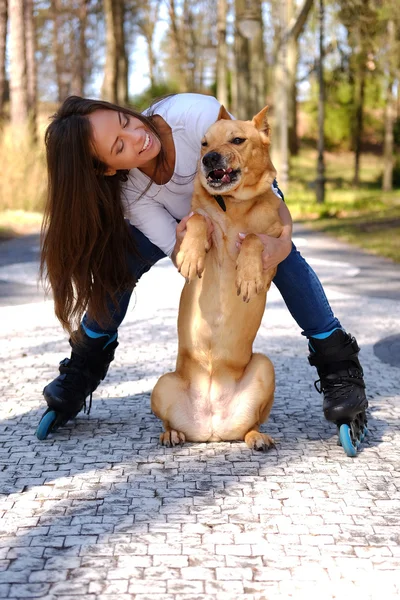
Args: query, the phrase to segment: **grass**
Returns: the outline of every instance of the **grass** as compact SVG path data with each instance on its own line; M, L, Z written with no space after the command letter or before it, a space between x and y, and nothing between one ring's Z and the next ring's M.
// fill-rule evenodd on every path
M1 166L0 177L0 240L27 233L37 232L40 228L46 193L46 171L44 153L43 134L42 129L39 134L40 144L34 145L27 134L22 134L7 124L0 123L0 162Z
M0 162L1 166L0 181L0 211L11 210L22 210L32 212L39 212L43 210L46 187L46 179L43 142L37 145L32 144L28 135L20 135L8 125L4 125L0 133Z
M361 155L360 184L356 189L352 184L354 168L354 155L349 152L326 154L326 195L324 204L320 205L316 204L314 183L316 168L316 152L312 150L303 150L299 156L292 159L291 170L291 180L286 195L286 200L294 220L305 222L315 229L324 232L361 247L368 251L400 262L400 189L384 193L381 189L382 159L372 154Z

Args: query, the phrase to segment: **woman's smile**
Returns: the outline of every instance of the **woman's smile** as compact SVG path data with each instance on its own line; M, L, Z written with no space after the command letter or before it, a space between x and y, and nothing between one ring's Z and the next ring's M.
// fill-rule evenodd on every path
M147 131L144 144L139 154L141 154L147 150L151 148L153 141L152 143L152 138L150 134Z

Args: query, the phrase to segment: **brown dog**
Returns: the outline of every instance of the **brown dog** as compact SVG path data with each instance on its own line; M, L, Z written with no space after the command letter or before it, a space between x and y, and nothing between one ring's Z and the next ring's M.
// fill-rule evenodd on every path
M273 439L259 431L259 426L268 418L274 399L274 371L271 361L263 354L253 354L252 347L265 308L266 294L277 269L263 272L262 257L263 245L255 233L263 233L276 237L280 237L282 226L278 213L279 200L270 188L276 174L269 155L269 127L266 119L267 107L250 121L233 120L222 106L217 122L210 127L202 142L202 155L195 183L192 209L195 213L187 223L187 229L177 260L180 272L187 280L181 295L178 323L179 350L175 372L164 375L158 380L151 397L152 410L163 422L165 432L160 435L161 443L168 446L190 441L194 442L244 440L250 448L265 450L273 444ZM207 225L203 215L208 215L214 224L211 249L207 239ZM247 233L239 252L236 245L239 232Z

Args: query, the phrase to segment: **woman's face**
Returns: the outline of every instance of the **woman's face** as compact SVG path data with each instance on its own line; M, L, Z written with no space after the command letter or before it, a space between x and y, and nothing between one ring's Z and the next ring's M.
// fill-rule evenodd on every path
M107 173L109 175L114 175L116 170L137 168L144 166L158 155L161 149L160 140L146 126L140 119L124 113L105 109L98 109L88 116L93 130L93 140L96 156L109 167Z

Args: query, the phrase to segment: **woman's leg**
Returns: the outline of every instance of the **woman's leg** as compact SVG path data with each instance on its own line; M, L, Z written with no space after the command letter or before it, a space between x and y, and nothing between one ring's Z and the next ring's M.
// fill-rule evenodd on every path
M308 338L325 334L341 327L339 320L334 315L322 286L316 274L293 244L291 253L278 267L276 276L273 281L279 290L291 314L302 330L302 334Z
M278 288L290 312L302 330L302 334L309 338L309 363L316 367L320 378L320 387L316 389L325 395L323 406L325 417L329 420L336 422L353 419L355 415L365 410L368 404L365 394L365 386L363 378L363 371L358 358L359 347L354 337L344 331L338 319L334 316L322 286L316 274L293 245L291 253L278 267L274 282Z
M109 299L108 304L110 317L106 323L102 325L91 319L87 312L82 319L82 326L87 335L94 338L106 335L111 339L116 339L117 329L125 317L133 289L132 288L117 295L117 303L115 304ZM141 276L148 271L157 261L166 256L159 248L150 242L147 237L131 224L129 224L130 231L140 256L134 255L129 255L127 259L136 282L138 282Z
M88 314L85 315L73 341L69 340L72 349L71 358L65 358L60 364L60 375L44 388L43 394L50 409L63 416L64 421L76 415L86 404L86 400L105 377L110 363L113 359L115 350L118 345L117 338L117 330L126 313L133 289L125 291L118 296L116 305L109 301L110 316L107 322L101 326L90 318ZM166 255L153 244L138 230L129 224L131 233L134 239L140 256L130 254L127 259L136 281L158 261Z

